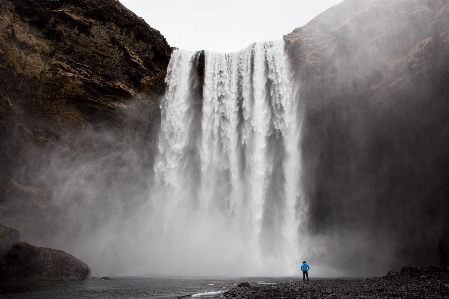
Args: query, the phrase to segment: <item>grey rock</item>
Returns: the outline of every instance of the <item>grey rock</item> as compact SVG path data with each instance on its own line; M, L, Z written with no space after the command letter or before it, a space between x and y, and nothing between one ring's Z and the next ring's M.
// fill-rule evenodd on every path
M0 261L0 282L29 281L58 281L83 280L90 277L91 270L86 264L64 251L40 247L36 247L26 243L17 243L11 248Z

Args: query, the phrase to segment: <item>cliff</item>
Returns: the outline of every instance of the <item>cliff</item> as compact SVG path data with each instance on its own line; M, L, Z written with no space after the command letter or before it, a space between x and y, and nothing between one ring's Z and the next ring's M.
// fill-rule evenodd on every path
M347 0L318 16L304 27L298 28L284 37L286 48L294 65L295 75L300 84L299 95L304 101L305 118L303 132L304 190L309 209L308 230L315 235L331 236L328 246L332 247L339 259L335 259L333 255L321 258L338 267L370 267L374 273L379 272L379 262L368 263L363 257L370 256L375 260L379 257L392 267L411 262L421 266L438 262L440 258L437 246L449 224L447 216L449 212L449 75L449 2L436 0L410 1L371 1ZM383 251L393 253L381 257Z
M5 221L10 218L9 224L25 232L27 227L37 226L32 222L44 216L38 213L47 209L54 195L54 187L64 180L59 174L45 172L59 157L60 167L65 169L83 163L93 163L114 149L118 155L109 158L109 163L119 163L127 139L147 147L145 154L151 155L159 121L159 99L164 90L164 80L172 49L161 34L115 0L86 1L74 0L0 0L0 137L2 141L0 145L0 213ZM152 163L150 158L146 163Z

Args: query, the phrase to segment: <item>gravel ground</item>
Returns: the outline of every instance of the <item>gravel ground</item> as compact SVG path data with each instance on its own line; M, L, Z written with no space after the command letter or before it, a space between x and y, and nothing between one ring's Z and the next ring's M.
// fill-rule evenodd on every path
M321 279L311 280L307 282L300 281L290 282L285 282L269 285L250 285L246 282L238 284L239 286L224 293L223 296L228 299L245 298L308 298L312 299L327 298L364 298L368 299L373 298L444 298L449 298L449 267L432 266L426 269L405 267L401 270L401 273L389 272L387 276L362 280L326 279Z

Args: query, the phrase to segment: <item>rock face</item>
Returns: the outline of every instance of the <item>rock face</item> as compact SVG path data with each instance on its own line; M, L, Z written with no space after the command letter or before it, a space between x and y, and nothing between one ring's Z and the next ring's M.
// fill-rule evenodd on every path
M13 245L20 242L20 234L17 230L10 228L6 227L2 224L0 222L0 257L4 255Z
M27 126L31 134L30 138L39 139L44 144L54 141L56 136L43 135L40 121L52 122L56 125L54 134L61 133L62 128L88 128L98 118L104 118L117 125L120 120L112 118L116 109L132 109L128 106L130 98L149 95L161 92L171 50L162 35L115 0L89 1L53 1L7 0L1 2L1 10L0 27L3 33L0 42L2 54L1 68L2 92L2 121L8 120L6 112L11 114L9 119L19 117L22 113L31 118L38 127Z
M0 282L25 281L51 281L84 280L90 276L90 268L84 263L69 254L62 251L48 248L35 247L26 243L18 243L12 247L0 261Z
M298 95L304 102L305 117L303 131L302 149L304 165L304 196L309 206L309 231L317 235L339 233L328 246L338 253L338 262L330 255L318 258L340 267L359 264L374 271L379 263L392 263L396 267L405 264L425 265L439 262L438 244L443 229L449 227L449 133L449 1L431 0L371 1L347 0L318 16L304 27L298 28L284 37L286 48L295 67L295 76L301 85ZM375 257L381 250L385 248L394 255L369 265L356 258L368 255ZM358 239L358 249L348 250L348 245Z
M0 218L7 218L21 231L33 233L32 229L39 226L38 221L46 221L49 210L56 191L55 187L65 180L60 171L86 162L103 169L108 165L127 164L125 152L129 151L130 143L146 150L141 152L141 168L151 168L153 148L160 117L159 106L160 97L164 90L164 79L172 50L162 35L115 0L86 1L76 0L63 1L43 0L0 0L0 139ZM131 185L142 184L148 179L139 179L140 173L137 169L133 175L118 171L110 175ZM97 178L111 180L100 174L101 170L96 168ZM57 164L60 169L48 172L49 166ZM99 157L108 157L107 161L99 161Z

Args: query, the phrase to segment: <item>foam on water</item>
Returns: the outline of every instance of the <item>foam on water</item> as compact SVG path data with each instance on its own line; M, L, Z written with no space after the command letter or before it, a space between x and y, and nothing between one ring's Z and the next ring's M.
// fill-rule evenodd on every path
M209 296L218 295L224 293L224 291L210 291L212 292L207 292L194 294L190 297L196 297Z

